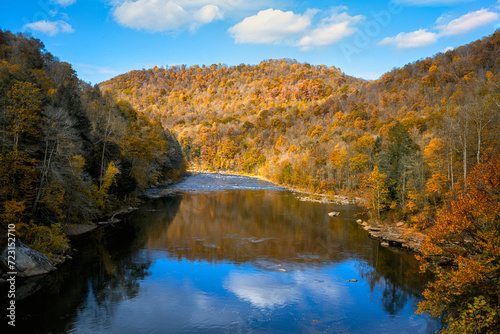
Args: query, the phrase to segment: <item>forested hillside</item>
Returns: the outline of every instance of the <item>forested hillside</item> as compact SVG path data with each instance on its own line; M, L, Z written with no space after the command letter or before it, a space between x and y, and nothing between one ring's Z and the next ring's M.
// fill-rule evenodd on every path
M26 243L50 256L52 252L59 252L66 247L65 237L61 230L61 224L86 223L115 209L134 199L144 188L161 181L178 177L184 172L184 162L179 145L171 133L163 128L158 121L148 119L142 114L135 111L128 102L114 100L107 94L103 95L98 87L93 87L79 80L70 64L59 61L45 50L41 41L21 34L17 35L0 30L0 194L1 240L7 237L7 228L15 231L17 236Z
M361 192L367 196L376 215L393 212L417 225L425 227L447 195L464 188L468 172L485 154L498 155L500 72L500 32L479 41L394 70L375 81L365 81L347 76L337 68L298 63L288 59L264 61L255 66L243 65L229 67L221 65L160 68L130 72L100 84L101 88L117 99L124 99L151 119L158 118L177 135L186 156L193 167L259 174L280 183L322 193Z

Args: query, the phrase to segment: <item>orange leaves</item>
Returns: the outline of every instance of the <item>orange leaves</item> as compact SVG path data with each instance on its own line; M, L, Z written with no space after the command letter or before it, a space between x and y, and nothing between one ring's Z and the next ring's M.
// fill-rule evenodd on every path
M500 290L498 285L500 275L500 159L488 157L485 161L477 165L468 178L468 187L465 192L452 202L449 209L443 211L437 220L435 226L430 233L422 248L422 253L427 259L437 256L444 256L450 259L455 263L456 267L437 270L438 280L430 285L424 293L426 300L419 305L419 312L429 311L432 315L438 315L446 311L450 325L450 329L457 328L485 327L490 329L494 332L500 328ZM483 318L474 319L469 322L465 322L462 313L475 308L469 305L474 305L478 308L487 306L497 310L484 326L479 323ZM479 305L475 299L480 293L486 302ZM449 333L458 333L462 331L456 330Z
M441 197L446 192L448 180L446 176L439 172L437 172L432 175L432 177L427 181L426 186L426 191L429 196Z
M314 138L320 136L323 132L323 127L319 126L313 126L308 130L307 135L310 136L312 138Z

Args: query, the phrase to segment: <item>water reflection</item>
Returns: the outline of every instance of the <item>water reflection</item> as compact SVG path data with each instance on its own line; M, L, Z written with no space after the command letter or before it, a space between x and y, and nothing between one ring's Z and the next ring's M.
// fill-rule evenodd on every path
M419 274L417 263L410 254L394 249L381 248L354 221L362 212L355 206L336 206L298 201L295 194L254 179L202 175L190 178L178 185L149 192L152 197L137 211L127 217L125 223L97 230L91 237L80 240L77 246L80 250L74 260L53 275L50 287L22 304L22 324L33 333L63 332L78 333L247 333L251 332L268 333L374 333L424 333L440 329L437 321L414 315L413 309L428 278ZM334 210L342 214L332 219L327 213ZM356 284L347 281L357 279Z
M156 228L148 228L146 239L146 247L150 249L165 250L178 257L192 260L244 262L262 258L271 258L278 261L307 262L338 261L371 252L367 244L358 241L366 241L366 233L354 225L345 223L353 220L354 214L359 210L353 206L335 207L298 201L291 192L236 190L229 193L217 192L201 195L183 194L179 212L168 226L161 224ZM331 218L327 214L333 208L341 212L341 217ZM151 216L138 218L139 224L149 224Z

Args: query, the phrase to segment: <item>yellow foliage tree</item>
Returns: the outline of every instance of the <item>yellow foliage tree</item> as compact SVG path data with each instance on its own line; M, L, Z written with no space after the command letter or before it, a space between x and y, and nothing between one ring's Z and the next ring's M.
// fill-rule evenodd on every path
M118 168L115 166L114 162L110 162L103 178L101 187L98 189L94 184L94 196L96 203L96 207L101 210L105 209L107 205L108 201L108 191L114 181L115 177L119 172Z

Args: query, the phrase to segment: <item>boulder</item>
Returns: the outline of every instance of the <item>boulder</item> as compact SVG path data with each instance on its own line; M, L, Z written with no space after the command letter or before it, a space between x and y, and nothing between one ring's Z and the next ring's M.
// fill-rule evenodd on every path
M327 214L330 215L328 216L335 217L340 215L340 212L331 212Z
M401 227L405 225L405 222L399 222L395 225L398 227Z
M355 221L359 224L362 224L362 220L360 219L359 219Z
M8 272L16 272L18 277L29 277L46 274L56 269L48 258L47 256L22 244L19 240L16 240L15 247L15 261L8 257L9 248L7 247L4 249L0 257L0 265ZM8 259L15 264L11 268L12 263L8 263Z

